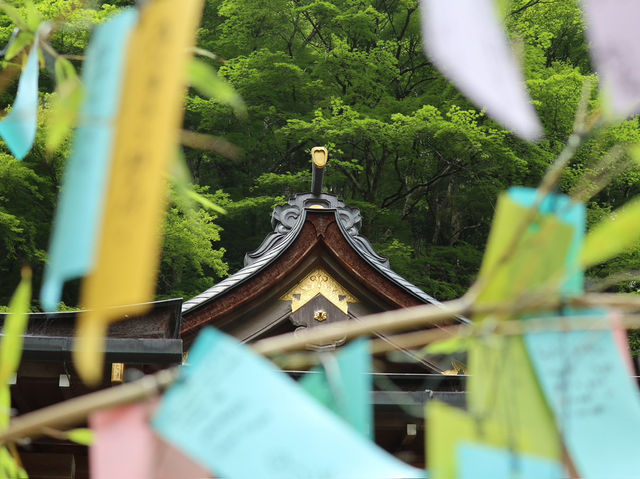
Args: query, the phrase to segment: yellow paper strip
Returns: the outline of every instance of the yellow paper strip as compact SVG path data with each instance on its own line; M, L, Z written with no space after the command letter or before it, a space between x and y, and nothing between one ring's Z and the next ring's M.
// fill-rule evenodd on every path
M511 434L499 424L490 420L476 418L462 410L437 401L428 402L426 410L427 426L427 438L429 473L429 479L456 479L459 472L456 455L457 447L463 443L472 443L504 449L533 457L538 456L539 447L531 441L525 444L520 444L518 448L514 447Z
M551 413L541 391L521 337L505 337L491 336L474 342L469 350L469 368L471 376L468 387L468 408L471 416L491 422L507 434L510 448L554 460L560 460L562 455L562 445ZM552 215L538 215L527 229L509 259L500 265L505 253L512 243L512 239L529 213L528 209L515 202L506 193L500 198L479 279L486 283L477 301L477 305L494 304L508 300L514 300L527 294L535 293L538 288L550 286L549 294L558 292L564 277L565 260L574 232L571 227L559 221ZM510 319L506 316L492 317L493 321ZM475 317L475 321L487 321L487 317ZM554 288L554 277L557 283Z
M178 145L189 48L193 44L203 5L202 0L152 0L142 8L138 26L131 36L121 109L118 118L113 163L107 194L104 219L95 270L84 281L81 303L89 310L80 316L77 333L78 339L74 354L76 367L85 382L94 383L99 382L103 367L103 338L110 323L128 314L140 314L149 307L142 304L153 299L157 272L167 192L166 177ZM111 309L121 305L133 305L124 309Z

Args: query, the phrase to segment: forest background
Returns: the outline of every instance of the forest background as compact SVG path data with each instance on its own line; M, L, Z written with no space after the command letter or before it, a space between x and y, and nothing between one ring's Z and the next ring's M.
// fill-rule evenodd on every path
M434 297L444 300L462 296L477 274L498 194L511 185L535 186L572 133L573 119L585 80L598 84L588 55L581 9L575 0L502 0L499 4L512 43L522 63L529 91L544 128L544 137L534 144L520 140L473 107L435 68L423 54L418 3L413 0L268 0L207 0L197 45L215 54L207 60L243 99L228 106L190 90L185 101L184 129L217 136L220 149L232 152L233 158L184 146L184 155L198 192L226 209L224 216L202 207L187 210L174 200L168 209L157 297L192 297L242 266L244 253L255 249L270 230L270 211L292 194L310 190L310 148L324 144L331 152L324 188L363 212L362 233L371 240L378 252L390 258L393 269ZM40 128L34 149L19 163L0 142L0 305L7 303L20 277L21 265L33 267L35 289L39 288L62 171L69 152L68 140L52 155L45 147L47 129L56 128L50 113L55 100L55 73L40 72ZM640 121L635 117L598 132L583 145L562 178L560 190L570 193L576 189L579 176L591 169L612 148L634 164L588 203L589 226L639 193L640 164L633 154L640 141ZM49 41L79 69L92 27L133 1L40 0L33 2L43 17L61 22ZM598 279L640 269L640 247L589 271L587 286L603 284ZM4 74L0 78L0 108L12 104L17 84ZM610 290L636 292L640 287L632 274L607 284ZM63 307L78 307L78 280L65 287ZM13 20L0 14L0 45L8 44L13 28ZM598 108L597 92L594 88L589 108ZM6 2L23 9L23 1ZM635 354L640 348L640 342L631 343Z

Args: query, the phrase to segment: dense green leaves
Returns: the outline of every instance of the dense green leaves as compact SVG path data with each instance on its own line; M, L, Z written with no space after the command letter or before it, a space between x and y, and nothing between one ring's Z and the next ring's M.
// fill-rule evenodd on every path
M185 161L198 188L188 188L188 173L174 183L173 200L168 212L158 292L162 296L193 295L242 265L244 253L255 248L270 230L269 217L272 207L287 196L310 188L309 149L320 144L328 147L331 154L324 187L363 212L363 231L400 274L441 300L460 296L473 280L478 268L498 193L513 184L536 185L573 130L573 119L585 80L596 84L584 38L584 21L577 0L562 2L500 1L500 9L517 53L521 56L527 84L546 133L537 144L525 143L509 134L473 106L435 70L423 54L417 1L284 0L208 0L195 52L208 52L190 64L189 76L193 87L186 99L185 130L222 138L235 144L245 153L233 162L215 152L185 148ZM35 148L23 164L0 154L0 244L7 253L0 260L1 278L16 277L21 264L32 264L38 285L60 173L68 153L68 136L81 95L76 73L92 27L130 1L102 2L88 9L81 0L39 0L32 9L13 1L0 17L0 42L7 42L17 22L26 26L46 19L57 25L48 41L63 56L41 73L47 137L39 136ZM590 226L639 193L639 163L625 153L607 167L612 171L602 174L602 159L618 144L625 151L640 143L638 120L634 118L601 130L585 142L561 180L560 189L588 198L585 181L600 182L590 201ZM605 276L637 262L635 244L628 253L590 270L590 275ZM0 303L6 303L12 287L0 281ZM65 293L66 304L78 304L73 285ZM15 95L14 84L0 98L8 106ZM595 90L588 109L597 110L599 101ZM228 213L219 217L214 206L222 206Z

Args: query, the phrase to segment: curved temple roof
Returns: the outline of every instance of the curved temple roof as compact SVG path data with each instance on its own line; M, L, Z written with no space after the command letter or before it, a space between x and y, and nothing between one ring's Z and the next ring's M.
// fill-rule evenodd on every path
M345 238L362 259L392 282L423 303L442 304L403 278L391 269L388 259L377 254L367 239L359 234L361 223L360 210L345 205L335 194L298 194L285 205L275 207L272 216L272 224L274 231L267 236L258 249L245 255L245 266L234 274L198 295L183 303L182 313L188 313L215 300L219 296L244 282L273 263L295 240L302 229L308 211L315 209L334 211L340 229Z

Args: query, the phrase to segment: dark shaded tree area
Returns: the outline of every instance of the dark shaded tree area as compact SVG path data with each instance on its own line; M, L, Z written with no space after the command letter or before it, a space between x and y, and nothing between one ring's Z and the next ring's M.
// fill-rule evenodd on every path
M556 2L515 0L500 3L515 50L522 59L527 83L546 133L535 145L521 141L473 107L428 61L422 51L418 3L414 0L357 1L353 0L208 0L197 45L218 55L221 61L206 60L241 94L247 106L247 118L238 118L231 108L190 91L186 99L185 128L225 138L244 150L241 157L233 161L214 153L185 148L187 163L198 189L229 212L220 217L199 208L189 210L174 202L169 210L158 290L160 296L192 296L242 266L244 253L257 247L270 229L269 220L273 206L295 192L307 191L310 186L310 147L324 145L330 149L330 163L324 187L363 211L363 234L370 238L379 252L390 257L393 269L442 301L462 295L477 273L498 193L513 184L536 186L543 172L564 145L573 128L573 119L584 81L592 76L581 13L575 1ZM69 147L68 141L57 155L46 156L41 133L33 151L21 164L6 154L0 156L0 302L5 304L19 277L21 264L34 265L37 281L45 261L48 235L60 176ZM51 42L59 52L79 55L86 48L90 27L129 2L109 2L85 9L79 0L44 0L35 3L47 18L65 19L64 27L56 31ZM614 145L639 142L640 134L636 118L597 134L582 148L563 179L562 190L571 191L585 172ZM638 193L638 168L631 168L591 201L590 220L597 219ZM43 129L53 86L52 76L43 70L41 84ZM637 251L626 261L619 259L592 273L603 277L637 261ZM0 44L7 41L13 28L9 19L0 16ZM15 84L0 95L2 107L13 102ZM73 283L64 294L65 303L78 304ZM594 92L590 108L599 106Z

